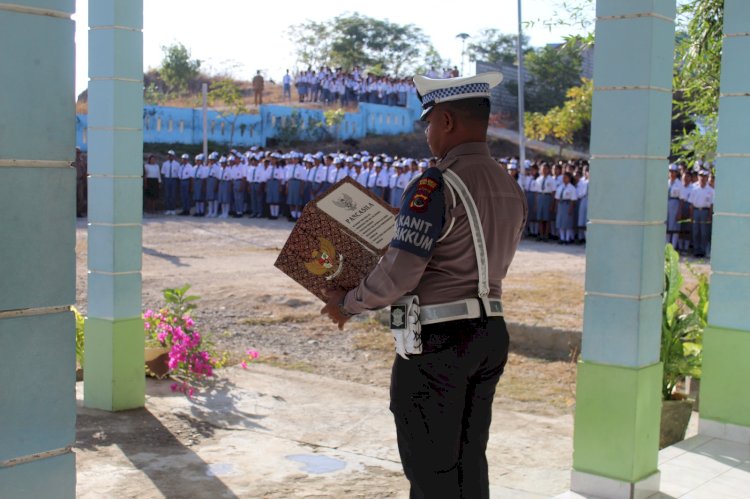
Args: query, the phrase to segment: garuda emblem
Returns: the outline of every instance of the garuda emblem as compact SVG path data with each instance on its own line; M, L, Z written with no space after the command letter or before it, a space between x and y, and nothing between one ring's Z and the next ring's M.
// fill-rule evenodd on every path
M345 209L349 211L355 211L357 208L357 204L350 196L346 194L342 194L340 198L332 201L334 205L340 208Z
M320 245L319 249L313 250L311 254L312 260L305 262L306 269L311 273L318 276L325 276L325 280L332 280L340 274L343 268L343 260L344 258L342 254L337 254L336 250L332 243L325 238L319 237L319 241Z

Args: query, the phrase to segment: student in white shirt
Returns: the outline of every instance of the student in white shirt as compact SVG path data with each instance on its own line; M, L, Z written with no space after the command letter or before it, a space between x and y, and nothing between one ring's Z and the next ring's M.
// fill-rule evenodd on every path
M575 214L575 203L577 199L577 192L576 188L572 183L572 174L566 171L562 176L562 182L556 191L555 196L555 204L556 222L559 232L559 244L572 244L576 227Z
M285 160L278 158L272 158L270 162L272 166L266 181L266 201L269 206L270 214L270 219L278 219L280 212L281 194L282 184L285 179ZM264 160L269 162L269 159Z
M548 163L542 162L542 174L536 179L537 189L536 196L537 220L539 224L539 233L537 240L548 241L550 237L550 225L553 218L553 197L556 190L555 180L550 174L550 167Z
M180 168L180 163L176 160L176 156L174 150L168 150L168 159L162 164L161 175L163 180L162 185L165 190L165 195L166 215L176 215L176 210Z
M207 218L214 218L218 216L218 187L223 174L223 170L221 166L218 162L219 157L217 152L212 152L209 156L208 162L209 170L209 175L206 181L206 198L208 209Z
M154 155L150 154L144 166L144 202L146 211L152 213L156 211L156 204L158 203L161 180L160 166L158 164Z
M586 242L586 225L588 218L588 196L589 174L589 166L585 165L583 168L583 174L576 185L578 200L578 218L577 222L578 230L578 242L582 244Z
M182 210L178 215L185 216L190 216L191 202L190 189L192 180L195 174L195 168L189 161L189 154L182 154L179 171L180 185L180 195Z
M196 210L193 216L202 217L206 215L205 209L206 191L206 184L210 169L204 162L204 158L203 154L198 154L195 158L195 172L193 186L193 199L195 204Z
M706 170L700 170L699 175L699 185L693 189L690 195L691 211L691 216L693 223L693 230L692 234L693 244L693 252L695 257L703 257L707 256L708 244L712 221L712 213L714 198L714 189L708 185L709 172Z
M685 252L689 251L692 239L692 227L691 212L690 195L693 190L693 176L691 171L686 169L682 176L682 188L680 192L680 207L678 216L680 228L680 234L679 241L680 251Z
M217 215L218 218L228 218L232 199L232 185L233 173L230 165L233 163L233 157L231 154L228 158L223 156L219 159L219 163L222 167L221 180L220 178L218 193L218 201L221 206L221 214Z
M678 176L679 172L679 167L675 164L669 164L669 178L667 188L668 201L667 208L667 213L666 242L672 245L676 251L679 249L679 237L680 227L679 223L680 205L680 197L682 189L682 183Z

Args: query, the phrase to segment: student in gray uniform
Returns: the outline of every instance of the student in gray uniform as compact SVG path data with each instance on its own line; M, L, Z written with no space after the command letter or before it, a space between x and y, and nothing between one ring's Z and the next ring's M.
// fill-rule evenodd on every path
M205 216L205 193L206 183L210 170L208 166L204 164L203 158L204 158L203 154L198 154L195 158L195 173L193 185L193 198L196 210L193 216L200 217Z
M182 210L178 215L185 216L190 216L191 202L190 190L192 181L195 174L195 167L189 163L189 154L181 154L180 173L180 198L182 206Z
M693 221L693 251L695 257L704 257L707 255L709 236L711 230L714 190L708 184L709 171L705 170L699 170L699 185L694 188L690 195L691 211L691 217Z
M276 164L270 167L270 174L266 182L266 202L269 206L270 214L270 219L278 219L280 212L280 208L282 184L285 177L285 168L286 162L282 159L278 159ZM265 161L270 162L267 158Z
M667 192L668 196L667 213L667 227L666 242L672 245L675 250L679 250L679 236L680 228L679 224L680 202L680 196L682 188L682 183L678 176L679 174L679 166L675 164L669 164L669 176Z
M553 196L557 189L555 180L550 174L550 167L548 163L542 162L542 174L536 180L538 189L535 202L537 211L536 218L539 225L539 234L536 240L548 241L550 238L551 222L553 219Z
M173 150L169 150L167 160L162 164L161 175L163 182L162 184L165 190L165 195L166 215L176 215L177 197L178 185L179 181L180 165Z
M268 177L268 169L270 164L269 160L265 160L261 157L256 156L256 160L258 163L253 174L252 187L253 194L252 199L253 203L252 208L252 218L263 218L265 206L266 201L265 196L265 191L266 181Z
M526 200L519 186L490 156L486 136L490 109L489 92L503 77L496 72L465 78L434 80L418 76L414 78L424 109L421 117L428 122L426 136L429 147L439 161L408 188L397 218L395 234L388 249L372 272L353 290L327 290L328 301L322 311L342 328L351 315L391 305L391 324L398 352L392 368L390 409L393 413L402 465L411 486L411 498L490 498L486 450L496 385L505 368L509 339L500 304L502 284L523 232L526 215ZM421 334L406 324L421 323Z
M234 156L232 168L232 184L233 190L234 212L232 215L233 218L240 218L244 215L245 204L246 178L246 169L243 163L239 162L239 158L235 157Z
M209 175L206 181L206 199L208 206L207 218L214 218L218 216L218 186L221 179L223 170L218 162L219 156L217 152L212 152L209 156L208 162L209 164Z
M562 174L562 183L558 188L555 201L556 223L559 233L559 244L572 244L574 236L574 228L576 227L575 212L575 203L577 199L577 192L575 187L572 183L572 175L569 171Z
M229 218L230 207L232 199L232 171L228 164L226 157L222 156L219 160L219 163L222 167L222 172L218 190L218 202L221 207L221 213L218 218Z

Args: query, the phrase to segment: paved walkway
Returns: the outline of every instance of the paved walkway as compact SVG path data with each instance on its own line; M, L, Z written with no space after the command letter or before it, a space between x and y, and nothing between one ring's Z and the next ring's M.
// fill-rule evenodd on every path
M244 371L237 367L222 370L210 393L189 400L170 391L168 381L148 380L146 409L112 413L82 407L82 384L78 382L77 498L258 498L283 499L300 497L333 498L408 498L408 485L402 475L386 389L257 364ZM583 498L569 491L572 447L572 416L546 417L511 412L496 403L488 448L492 498ZM660 452L661 494L654 497L704 499L750 497L750 446L698 435Z
M408 484L402 476L387 390L258 364L246 370L231 368L221 371L221 380L208 396L197 397L193 403L170 391L168 382L148 381L146 409L111 414L82 407L82 385L78 384L77 496L81 498L120 497L157 498L192 498L393 497L408 498ZM492 489L494 498L538 498L555 496L568 489L572 448L572 416L551 418L510 412L496 404L488 451Z

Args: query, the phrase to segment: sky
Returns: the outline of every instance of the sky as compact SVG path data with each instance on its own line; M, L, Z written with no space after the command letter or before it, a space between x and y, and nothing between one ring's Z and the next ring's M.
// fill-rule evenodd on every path
M190 50L191 57L202 61L202 69L211 74L221 73L248 80L259 69L269 78L279 81L286 69L296 70L296 58L293 45L287 33L288 27L310 20L321 22L349 12L401 24L414 24L428 36L441 56L461 68L461 40L455 36L463 32L475 37L480 30L490 28L513 34L517 33L517 0L474 1L462 4L472 8L461 8L455 5L450 9L443 3L426 4L405 0L364 0L335 1L287 0L258 2L249 0L144 0L144 70L159 67L163 56L162 47L180 42ZM563 36L576 32L574 28L566 27L550 29L542 23L558 10L563 0L522 0L523 21L536 21L533 26L524 26L524 34L529 35L531 46L560 42ZM88 31L88 0L76 0L76 13L73 18L76 22L76 95L87 87ZM467 57L464 61L464 75L475 74Z

